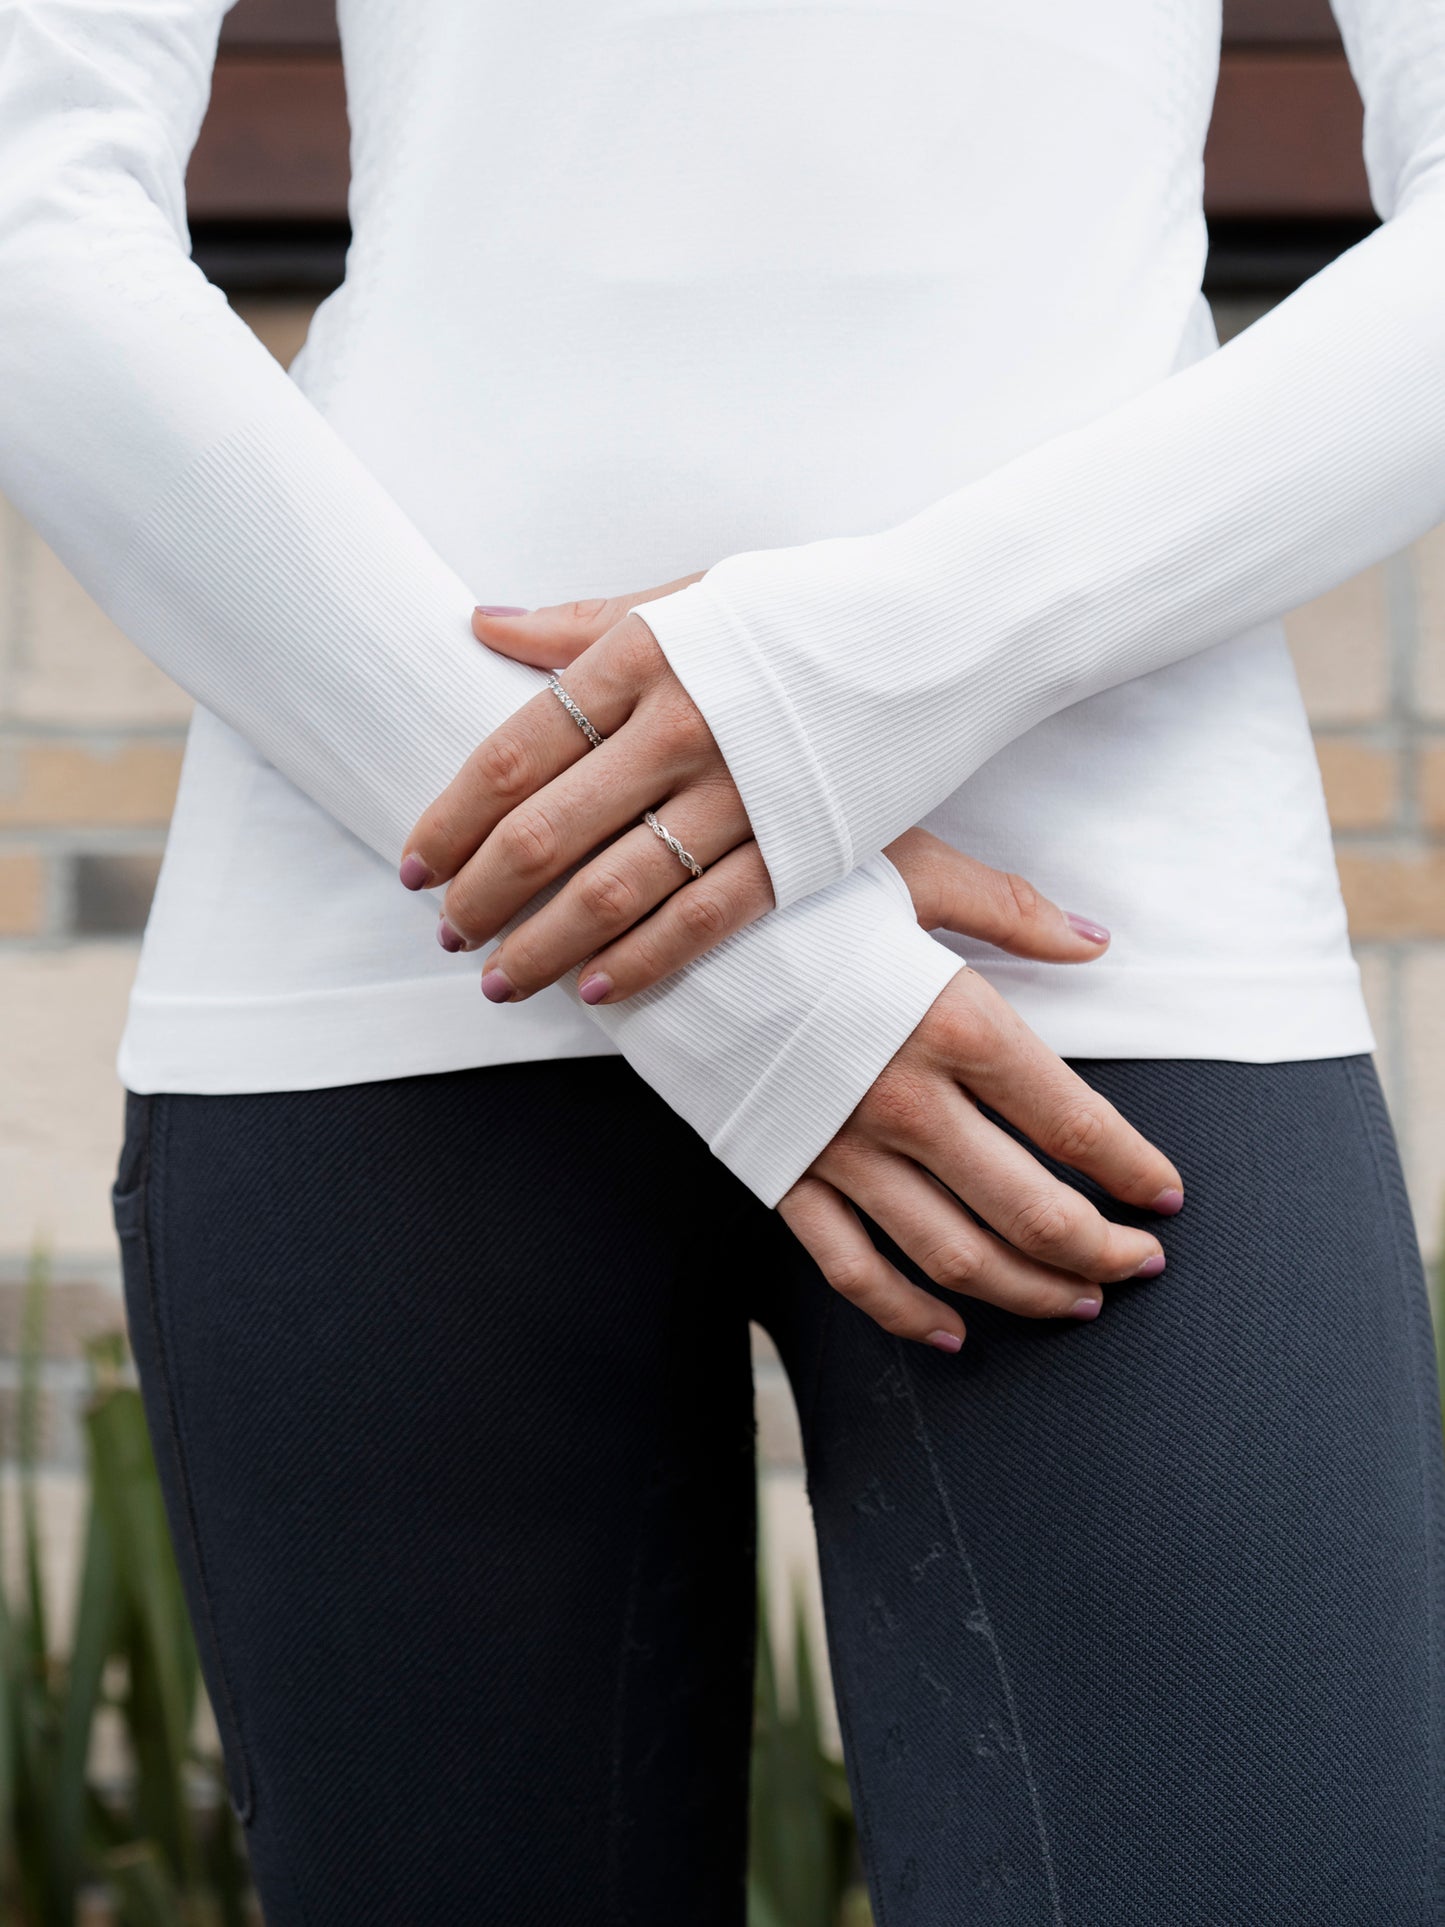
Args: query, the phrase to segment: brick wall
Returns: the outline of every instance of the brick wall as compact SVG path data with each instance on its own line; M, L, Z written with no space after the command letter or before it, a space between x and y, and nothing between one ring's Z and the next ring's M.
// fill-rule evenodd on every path
M188 703L101 614L18 517L0 502L0 1009L0 1428L12 1399L16 1291L30 1245L43 1236L56 1253L57 1296L46 1452L59 1469L75 1461L74 1405L82 1379L78 1339L118 1318L107 1194L118 1142L121 1102L112 1067L129 980L175 788ZM1422 1232L1433 1249L1445 1194L1445 530L1295 614L1289 626L1317 736L1351 917ZM797 1442L781 1370L763 1347L759 1373L761 1433L785 1509L797 1501ZM245 303L247 318L284 362L300 343L308 309L298 301ZM1248 321L1250 310L1221 307L1224 333Z

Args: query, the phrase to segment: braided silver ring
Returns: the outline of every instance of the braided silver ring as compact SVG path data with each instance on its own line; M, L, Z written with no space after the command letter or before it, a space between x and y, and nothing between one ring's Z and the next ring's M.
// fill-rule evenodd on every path
M586 737L593 748L603 746L604 738L565 689L557 675L549 672L547 677L548 687Z
M704 874L703 867L664 826L652 811L648 811L643 818L647 826L668 848L694 878L700 878Z

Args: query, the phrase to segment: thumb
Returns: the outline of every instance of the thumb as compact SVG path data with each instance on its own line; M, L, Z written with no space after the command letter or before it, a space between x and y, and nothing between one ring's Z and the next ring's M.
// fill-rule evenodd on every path
M527 610L481 605L473 612L472 625L474 636L495 652L539 668L558 669L565 667L638 605L668 595L700 579L699 573L631 595L588 599Z
M1085 962L1104 954L1111 933L1091 919L1060 908L1021 876L996 869L958 851L927 832L917 829L908 832L885 851L907 883L921 925L928 929L942 928L985 941L1013 954L1046 961Z

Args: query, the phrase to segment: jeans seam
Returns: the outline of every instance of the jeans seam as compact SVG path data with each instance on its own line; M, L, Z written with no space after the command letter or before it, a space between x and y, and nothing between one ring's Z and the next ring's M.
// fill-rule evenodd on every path
M1441 1818L1439 1811L1437 1746L1439 1678L1437 1660L1437 1590L1442 1571L1442 1547L1430 1491L1429 1457L1440 1448L1422 1408L1422 1371L1418 1363L1413 1369L1423 1528L1426 1547L1427 1674L1429 1685L1429 1711L1426 1741L1429 1827L1425 1889L1430 1921L1441 1919L1442 1887ZM1347 1060L1348 1080L1370 1156L1372 1170L1396 1258L1395 1273L1404 1296L1407 1318L1422 1343L1411 1348L1412 1360L1434 1355L1433 1330L1419 1331L1419 1307L1406 1282L1416 1273L1417 1251L1402 1236L1401 1213L1409 1211L1408 1197L1384 1164L1374 1098L1361 1089L1362 1065L1357 1059ZM1434 1401L1424 1401L1434 1411Z
M982 1613L986 1640L991 1652L1028 1792L1042 1866L1045 1877L1054 1927L1065 1927L1061 1899L1038 1787L1034 1776L1015 1697L1001 1649L961 1527L945 1483L911 1373L905 1340L894 1338L900 1372L928 1464L931 1480L948 1524L950 1535L977 1609Z

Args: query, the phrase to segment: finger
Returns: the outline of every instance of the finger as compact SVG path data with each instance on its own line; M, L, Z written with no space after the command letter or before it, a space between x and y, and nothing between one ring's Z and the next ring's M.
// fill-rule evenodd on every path
M541 691L482 743L413 829L400 866L401 881L410 889L426 888L454 876L508 812L587 754L593 740L571 712L574 707L609 744L657 681L670 679L670 670L654 636L640 617L626 617L568 670L566 689L571 708L550 687ZM702 717L678 688L679 700L654 702L648 711L648 737L660 774L681 766L687 750L714 746ZM666 794L671 785L660 780L654 795Z
M667 595L701 578L699 573L632 595L588 599L527 610L480 606L473 612L472 625L474 636L495 652L547 670L566 666L639 604Z
M579 984L579 993L588 1004L619 1003L656 983L695 960L772 908L774 899L771 881L756 842L749 839L669 896L662 906L615 942L591 958Z
M975 973L964 978L964 999L949 1007L962 1013L952 1024L954 1075L978 1098L1019 1128L1045 1155L1086 1174L1122 1202L1172 1215L1183 1203L1182 1181L1174 1164L1103 1097L1047 1047L1003 998Z
M923 830L908 831L885 851L907 883L920 923L927 929L941 928L980 939L1016 955L1056 962L1084 962L1100 956L1110 943L1110 932L1093 920L1061 909L1024 877L995 869L957 850Z
M559 892L507 935L484 966L483 989L493 1001L520 1001L591 958L585 984L597 977L597 953L636 924L648 929L658 916L668 915L667 933L661 938L653 982L689 960L682 939L695 935L698 955L770 906L770 890L759 856L756 867L769 891L768 899L756 908L726 870L727 852L713 850L724 838L746 836L746 819L736 810L723 830L689 831L688 821L710 814L684 797L666 805L666 824L675 824L698 845L695 854L709 869L696 881L675 855L646 825L626 831L569 879ZM607 974L601 986L582 993L588 1003L607 1002L613 978ZM696 909L689 907L693 893L699 893Z
M908 1116L908 1106L896 1106L898 1125L889 1148L902 1151L935 1175L1001 1237L1032 1259L1094 1283L1117 1282L1136 1276L1151 1276L1163 1269L1163 1252L1152 1234L1110 1222L1084 1196L1052 1175L1027 1148L981 1114L963 1092L940 1083L930 1087L925 1115Z
M778 1212L812 1257L828 1283L884 1329L896 1335L952 1353L961 1347L967 1330L957 1312L906 1279L877 1250L855 1214L834 1188L819 1178L805 1176L782 1198Z
M1024 1317L1094 1319L1102 1308L1101 1288L1028 1258L973 1220L943 1186L911 1160L854 1142L845 1131L824 1153L814 1168L878 1225L934 1283Z
M429 887L452 879L503 819L557 777L586 758L593 745L550 688L543 689L479 745L452 780L417 821L408 840L401 868L402 880L410 889ZM600 688L588 683L589 699L595 706L582 711L605 738L615 734L632 708L621 688ZM580 709L582 701L569 689Z
M469 944L490 939L545 886L632 825L667 790L670 771L629 750L629 732L623 732L600 753L568 771L506 817L450 884L443 903L446 922ZM697 860L705 865L718 859L748 835L748 820L736 793L716 784L704 792L685 792L665 805L680 831L695 842ZM646 870L639 860L646 846L629 840L628 858L619 860L614 844L606 850L598 880L620 882L612 907L619 910L629 896L655 882L657 902L690 874L648 828L641 832L655 848L646 851ZM571 959L576 963L616 933L610 927ZM670 867L657 862L658 853L669 858Z

